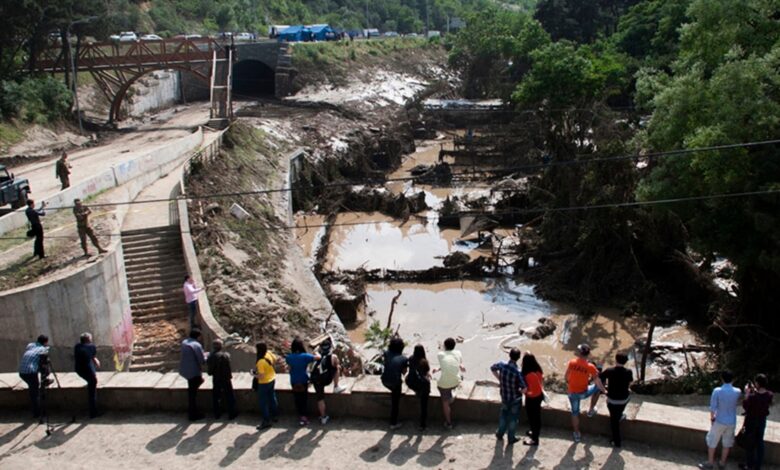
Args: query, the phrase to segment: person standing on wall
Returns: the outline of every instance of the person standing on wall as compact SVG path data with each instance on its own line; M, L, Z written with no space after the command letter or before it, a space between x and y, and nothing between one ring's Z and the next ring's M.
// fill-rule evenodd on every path
M590 408L588 412L589 417L595 415L595 407L599 396L598 392L607 393L599 377L599 372L595 365L594 365L587 360L591 350L588 344L579 344L575 352L575 357L568 364L565 374L571 411L571 419L573 430L573 436L574 442L580 442L581 436L579 425L580 405L581 400L591 397Z
M382 383L391 393L391 402L390 429L395 430L399 429L403 426L398 420L400 404L400 399L402 394L403 376L407 372L408 366L408 358L402 354L405 346L404 342L399 336L394 336L390 341L387 349L384 353L384 369L381 378Z
M421 343L414 347L413 355L409 360L409 371L406 377L406 383L409 388L414 391L418 398L420 403L420 420L419 427L420 431L425 431L427 426L428 404L431 388L431 383L430 366L426 356L425 348Z
M634 378L631 370L624 367L628 360L628 356L624 353L618 353L615 357L616 365L603 371L600 375L602 382L607 389L607 406L609 413L612 439L611 442L613 446L619 448L622 444L622 440L620 430L620 423L623 418L625 409L630 397L630 392L629 387Z
M291 352L284 358L289 367L289 372L290 380L297 412L299 416L299 425L304 426L309 424L308 413L308 390L309 378L307 368L309 364L320 359L320 355L307 353L302 338L296 337L291 344Z
M89 415L90 419L98 416L96 401L96 395L97 381L96 370L100 367L100 363L96 356L97 352L90 333L86 332L80 336L80 342L74 346L75 371L79 376L87 382L87 388Z
M229 418L231 421L238 416L236 409L236 402L234 392L232 385L232 375L230 354L223 350L223 342L220 338L212 341L212 351L207 360L207 372L212 378L212 395L213 411L215 419L221 418L221 403L223 398L227 409Z
M55 170L55 175L61 182L61 190L67 189L70 185L69 176L71 172L71 165L67 161L68 156L66 152L63 151L59 160L57 160Z
M187 274L184 278L183 290L186 304L187 304L189 311L190 328L196 328L196 320L198 312L198 294L204 290L203 288L197 287L191 275Z
M508 439L508 445L512 445L520 440L516 436L516 429L522 405L522 398L527 389L527 386L517 363L521 356L520 351L516 348L512 348L509 353L509 362L500 361L492 365L490 369L493 375L499 380L502 405L499 420L499 426L495 434L498 440L502 440L506 432Z
M444 342L444 351L439 351L438 356L439 367L433 370L433 373L441 372L437 385L440 392L443 415L445 421L443 426L447 429L453 429L452 411L451 408L455 400L454 392L461 382L461 378L460 373L466 371L462 363L462 356L460 352L455 350L456 341L452 338L447 338Z
M82 204L81 200L77 198L74 202L73 212L77 223L77 229L82 249L83 249L85 258L86 257L90 256L87 246L86 239L89 238L93 245L97 248L99 253L106 253L106 250L101 247L92 227L90 226L88 217L91 213L90 209Z
M49 355L48 337L45 335L40 335L34 343L28 343L21 359L18 371L20 377L27 385L32 410L34 418L40 418L41 414L40 403L40 382L39 378L41 355Z
M527 390L525 394L525 406L530 428L528 435L523 442L524 445L535 446L539 445L539 441L541 426L541 406L544 399L543 372L541 367L533 354L526 352L522 359L521 373L527 386Z
M314 387L321 424L326 424L331 419L327 414L325 399L325 387L333 383L334 385L334 393L340 393L347 389L338 385L340 373L340 365L338 357L332 353L332 340L328 339L319 345L320 359L316 361L312 370L310 380Z
M275 380L276 376L275 365L278 359L272 352L268 351L266 343L261 342L256 344L256 379L254 383L258 396L258 400L263 420L261 424L256 429L263 430L272 426L272 422L278 421L278 404L275 392Z
M743 407L745 411L745 419L744 424L747 438L745 448L746 463L740 465L740 469L760 470L763 461L764 451L764 436L767 418L773 401L773 393L767 389L768 381L766 374L758 374L755 378L753 383L749 383L745 391L745 398L743 402Z
M204 381L202 377L202 367L206 361L207 355L203 350L201 343L198 340L202 334L199 329L193 328L188 337L182 343L181 350L180 375L188 381L188 417L190 421L196 421L204 418L204 414L199 411L197 407L197 391Z
M27 235L31 237L35 236L33 257L38 256L40 260L45 258L44 243L44 233L40 218L45 215L44 209L46 205L45 201L41 203L40 209L36 210L34 207L34 201L31 199L27 201L27 209L25 210L25 214L31 226L31 228Z
M711 395L710 406L710 413L711 427L706 436L706 442L708 450L708 461L699 464L699 468L708 470L715 468L715 455L719 442L723 442L720 463L720 468L726 468L727 459L734 442L737 417L737 406L742 393L740 389L732 386L733 376L730 371L723 371L721 375L722 385L714 389Z

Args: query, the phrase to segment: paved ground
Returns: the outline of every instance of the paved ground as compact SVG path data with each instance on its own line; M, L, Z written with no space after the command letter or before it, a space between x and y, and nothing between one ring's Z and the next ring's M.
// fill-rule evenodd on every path
M8 469L55 468L149 468L259 468L289 467L306 468L388 468L403 466L412 468L473 469L479 468L600 469L643 469L692 468L703 455L693 452L655 448L636 442L626 442L620 451L608 447L606 437L585 435L581 444L573 444L567 430L543 429L542 445L535 449L520 445L506 447L497 442L489 425L464 424L447 433L436 426L421 435L410 422L397 433L386 432L383 422L351 419L333 421L324 427L318 424L303 428L284 418L279 426L261 433L255 430L257 416L241 416L236 422L210 421L190 425L178 415L166 414L128 415L111 413L92 421L58 425L50 437L45 436L45 426L34 425L19 415L0 415L0 467ZM69 417L58 415L55 420L60 423Z
M167 112L160 114L160 122L140 126L136 131L128 133L106 144L69 153L69 160L72 166L71 185L75 185L80 181L108 169L113 165L129 160L142 153L165 144L169 140L183 137L191 133L194 128L207 122L209 103L196 103L177 107L178 113ZM60 191L60 182L55 177L55 158L48 161L15 166L9 168L15 175L29 179L32 190L31 197L37 200L50 196Z

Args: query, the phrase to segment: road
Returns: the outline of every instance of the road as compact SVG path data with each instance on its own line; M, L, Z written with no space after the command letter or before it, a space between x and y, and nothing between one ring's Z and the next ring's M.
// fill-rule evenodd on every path
M139 126L134 132L129 132L101 145L69 153L69 160L72 166L71 185L108 169L113 165L130 160L150 150L163 145L169 141L186 136L199 126L207 123L209 116L209 103L195 103L189 105L176 107L179 111L175 113L171 110L161 113L159 121ZM32 190L30 197L34 199L46 198L60 191L60 182L55 177L55 168L56 158L48 161L10 167L9 170L19 177L29 179Z

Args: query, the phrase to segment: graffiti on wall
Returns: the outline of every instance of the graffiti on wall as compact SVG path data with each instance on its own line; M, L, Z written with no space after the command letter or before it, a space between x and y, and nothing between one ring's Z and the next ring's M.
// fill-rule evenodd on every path
M127 308L123 314L122 319L118 324L113 327L112 332L112 342L114 354L114 363L116 372L126 370L129 366L134 338L134 333L132 321L132 316L130 308Z

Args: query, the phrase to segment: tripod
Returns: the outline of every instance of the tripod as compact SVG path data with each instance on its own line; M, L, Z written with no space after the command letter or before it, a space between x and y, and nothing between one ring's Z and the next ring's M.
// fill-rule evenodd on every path
M41 357L40 378L39 397L41 412L40 424L45 422L46 428L46 435L49 436L53 433L54 427L50 422L47 404L47 390L52 383L56 383L58 390L62 390L62 388L58 377L48 357ZM71 417L70 424L76 421L75 414ZM54 376L54 381L48 377L50 374Z

